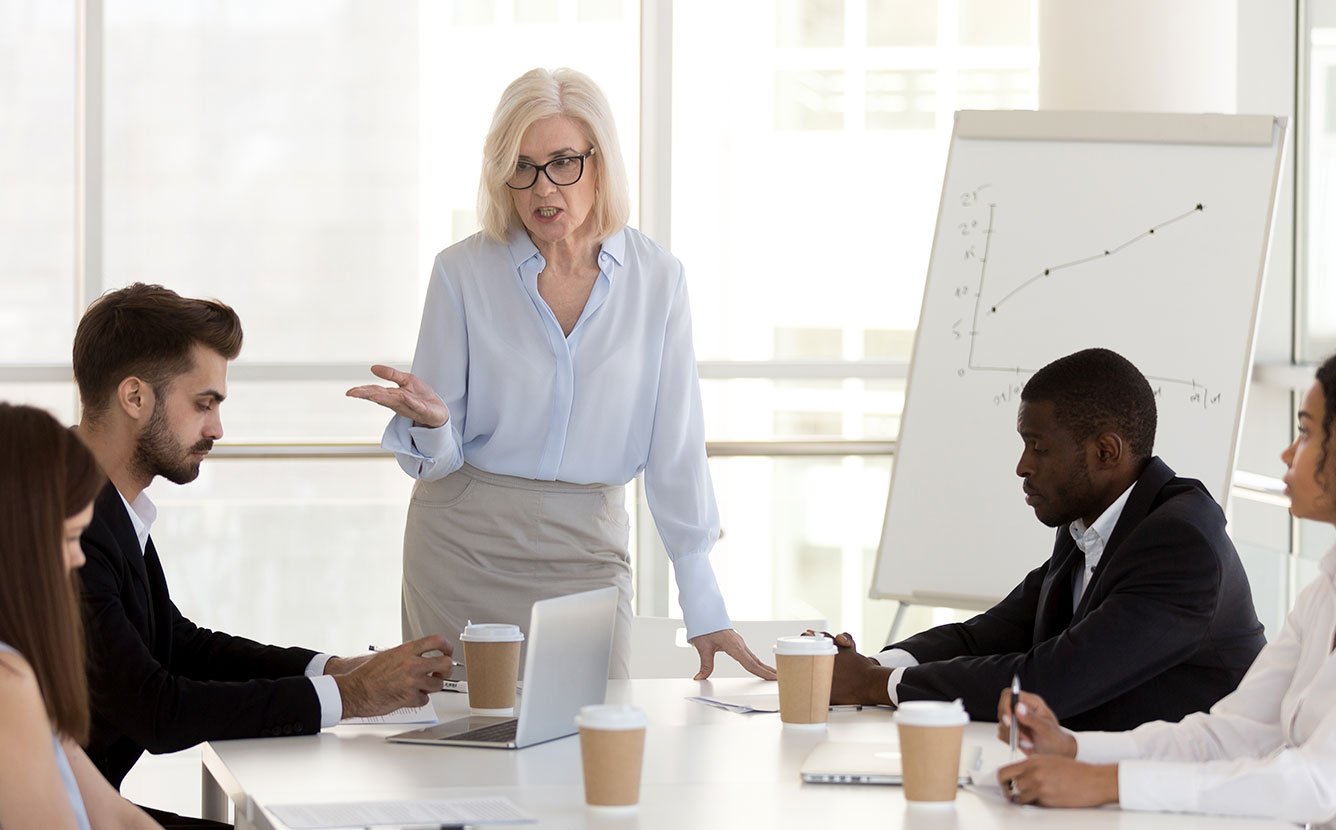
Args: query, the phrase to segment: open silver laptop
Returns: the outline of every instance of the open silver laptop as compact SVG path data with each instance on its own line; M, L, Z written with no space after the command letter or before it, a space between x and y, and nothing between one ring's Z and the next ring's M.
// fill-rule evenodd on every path
M614 586L602 589L539 601L532 607L524 669L524 688L518 700L517 717L470 716L388 737L391 742L518 749L576 733L575 718L582 706L605 702L618 592Z
M900 750L897 744L827 741L817 745L804 762L801 769L802 780L809 783L885 784L899 785L903 783ZM970 782L970 772L980 764L981 747L967 744L962 748L958 782L963 785Z

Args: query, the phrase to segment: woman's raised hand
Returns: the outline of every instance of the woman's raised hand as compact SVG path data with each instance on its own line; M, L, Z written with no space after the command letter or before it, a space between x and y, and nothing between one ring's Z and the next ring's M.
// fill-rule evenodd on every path
M448 409L438 394L429 386L411 373L400 371L389 366L378 364L371 366L372 373L384 380L394 383L395 387L387 387L373 384L354 387L346 391L347 396L371 401L387 408L399 415L413 421L414 425L435 428L442 426L450 419Z

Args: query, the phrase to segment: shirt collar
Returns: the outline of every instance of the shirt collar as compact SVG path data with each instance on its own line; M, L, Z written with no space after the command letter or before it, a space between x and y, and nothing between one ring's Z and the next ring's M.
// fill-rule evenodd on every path
M1081 518L1069 524L1069 531L1074 539L1080 544L1086 535L1087 531L1093 531L1105 545L1117 523L1135 485L1135 484L1126 489L1095 521L1088 529Z
M523 226L511 229L507 241L507 246L511 254L513 262L518 271L529 260L542 256ZM612 260L620 267L625 263L626 235L625 228L621 228L604 240L600 247L599 266L600 270L611 277L612 272L605 260L605 255Z
M132 503L125 499L124 495L118 492L126 508L135 531L140 546L141 554L145 551L151 528L157 517L157 510L156 506L149 497L146 491L142 491Z
M1336 545L1321 558L1319 565L1320 570L1331 580L1336 584Z

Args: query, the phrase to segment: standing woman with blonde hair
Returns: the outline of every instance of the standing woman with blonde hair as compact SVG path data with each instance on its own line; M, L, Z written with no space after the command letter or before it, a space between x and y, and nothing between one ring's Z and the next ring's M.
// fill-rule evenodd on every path
M1321 559L1319 575L1301 592L1278 637L1264 647L1236 690L1206 712L1191 714L1178 723L1155 721L1126 732L1069 732L1060 728L1050 709L1040 697L1023 693L1017 711L1021 741L1031 757L998 770L999 781L1013 802L1051 806L1081 807L1117 803L1125 809L1274 817L1323 829L1336 828L1336 551L1335 547ZM1284 479L1293 517L1336 525L1336 358L1322 363L1297 415L1297 438L1281 455L1287 467ZM1007 732L1010 718L1010 691L1005 691L999 706L999 738Z
M404 533L403 630L458 635L467 620L528 624L530 606L538 599L615 584L621 593L610 674L622 678L628 673L631 582L625 484L643 471L648 502L675 573L688 636L702 657L698 679L711 674L715 652L725 651L758 676L774 678L733 630L708 557L719 532L719 519L705 454L704 427L684 272L676 258L628 225L629 189L610 107L589 77L569 69L531 70L504 91L485 142L478 209L483 231L440 252L434 263L411 374L377 365L371 371L395 387L361 386L347 392L395 411L381 445L395 452L402 468L417 480Z
M98 772L79 745L87 741L90 721L82 629L73 571L84 563L79 537L91 518L93 500L106 480L91 455L77 437L43 410L0 402L0 826L7 830L80 828L157 828L150 817L121 797Z

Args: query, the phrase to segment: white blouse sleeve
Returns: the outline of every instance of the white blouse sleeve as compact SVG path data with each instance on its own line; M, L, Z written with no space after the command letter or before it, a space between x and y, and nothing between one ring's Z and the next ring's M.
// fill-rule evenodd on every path
M467 324L463 302L458 290L447 278L442 260L438 255L428 286L417 346L411 372L435 390L450 411L447 423L438 428L413 426L411 420L395 414L384 432L381 446L395 453L399 466L412 477L425 480L441 479L463 465L462 432L465 421L467 395L468 349Z
M704 418L692 338L692 329L685 279L679 267L678 282L669 311L652 428L644 475L647 500L666 551L674 567L688 638L732 627L709 558L709 553L719 534L719 517L705 451Z
M1125 809L1278 817L1296 822L1323 821L1336 817L1336 711L1327 712L1309 738L1300 747L1287 746L1281 720L1282 700L1294 682L1304 636L1330 638L1330 632L1304 632L1315 596L1308 591L1290 614L1279 637L1264 648L1236 691L1215 705L1209 714L1192 714L1176 725L1157 721L1127 733L1135 745L1135 757L1149 760L1123 760L1119 765L1120 802ZM1086 761L1087 735L1078 734L1079 757ZM1091 742L1093 751L1103 742L1097 734Z

